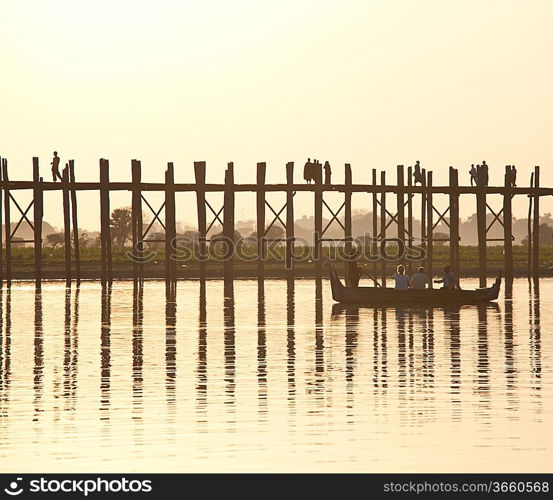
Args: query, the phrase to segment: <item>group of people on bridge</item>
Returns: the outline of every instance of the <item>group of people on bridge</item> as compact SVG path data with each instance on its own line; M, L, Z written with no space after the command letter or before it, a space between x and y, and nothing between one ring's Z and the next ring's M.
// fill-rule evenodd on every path
M331 175L332 173L330 164L327 160L323 166L319 161L315 159L312 162L309 157L306 163L305 163L303 175L304 179L308 184L315 183L321 183L323 179L322 180L323 169L324 171L324 185L331 185Z

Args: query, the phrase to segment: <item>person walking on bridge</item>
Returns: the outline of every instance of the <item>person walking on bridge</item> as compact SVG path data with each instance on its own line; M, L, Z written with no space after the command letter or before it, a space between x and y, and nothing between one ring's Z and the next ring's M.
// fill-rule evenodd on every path
M309 184L310 184L313 179L313 165L309 157L308 159L304 166L303 176L305 181Z
M59 167L60 159L56 150L53 154L53 159L51 163L52 169L52 173L53 181L56 182L58 178L61 182L62 178L61 175L59 171Z
M324 173L325 175L324 184L327 185L327 186L331 184L331 175L332 173L330 163L327 161L325 161L324 166Z

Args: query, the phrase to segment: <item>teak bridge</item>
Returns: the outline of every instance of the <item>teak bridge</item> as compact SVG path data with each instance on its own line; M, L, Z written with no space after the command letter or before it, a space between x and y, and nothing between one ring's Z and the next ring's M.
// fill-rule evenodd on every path
M537 165L531 175L529 187L512 187L510 165L505 168L505 182L503 186L459 186L458 169L450 167L448 185L433 185L433 172L422 169L422 183L414 186L412 167L397 166L396 185L387 185L386 172L372 169L372 182L368 184L353 184L351 164L345 164L345 180L343 184L323 184L320 169L312 184L294 184L294 162L286 163L286 184L265 184L266 162L258 163L256 184L235 184L233 163L228 163L223 184L206 183L206 162L194 162L195 183L175 183L173 162L167 164L164 182L141 182L141 161L131 160L132 182L110 182L108 159L100 159L99 182L78 182L75 177L74 161L70 160L63 169L61 182L45 182L40 174L39 158L33 157L33 181L9 180L7 159L1 158L0 197L0 216L7 230L0 237L5 239L5 258L0 251L0 279L9 283L12 279L12 245L31 242L34 246L34 274L37 284L43 279L42 241L43 195L45 191L62 191L64 221L65 277L68 281L81 278L77 195L78 191L98 191L100 206L101 280L110 282L113 278L112 245L110 222L110 191L129 191L132 195L132 249L134 255L142 255L144 242L164 243L166 255L171 255L173 243L176 237L176 193L191 192L196 193L198 241L201 273L205 271L209 231L215 223L220 222L229 247L224 266L225 277L232 277L235 218L235 194L241 192L256 192L257 236L258 256L265 256L268 241L280 240L285 246L286 269L294 269L294 195L298 192L312 192L314 201L313 260L317 266L321 264L321 246L328 241L342 241L347 250L352 248L352 193L368 193L372 207L372 232L376 242L385 240L391 224L397 225L397 237L407 246L412 245L414 215L421 218L420 240L425 252L424 265L428 274L433 275L433 242L442 240L433 237L436 228L441 221L449 228L450 259L454 272L459 273L459 205L461 196L475 196L476 204L480 286L486 285L486 242L499 240L489 238L490 228L497 223L503 227L504 271L507 280L513 277L512 201L514 196L523 195L529 198L528 223L528 274L537 277L539 273L539 213L540 197L553 195L553 188L540 187L540 170ZM176 260L165 258L165 277L168 283L177 282ZM277 210L265 199L268 192L286 193L286 202ZM327 192L343 193L343 204L335 211L323 197ZM33 230L33 240L13 239L16 231L25 221ZM165 229L165 240L149 240L148 235L155 220ZM157 210L146 199L147 192L164 192L165 199ZM325 238L326 231L334 220L343 228L343 238ZM143 279L145 262L137 258L133 265L133 279ZM268 231L276 223L281 224L286 235L282 238L266 238ZM223 192L223 205L217 211L209 201L209 194ZM32 191L32 201L26 206L17 202L17 192ZM449 203L444 212L433 204L437 195L446 195ZM380 274L385 284L386 262L374 264L374 275ZM487 195L502 195L502 206L493 209ZM144 229L143 205L153 213L152 222ZM323 212L326 208L332 218L323 229ZM259 258L258 271L263 272L263 258Z

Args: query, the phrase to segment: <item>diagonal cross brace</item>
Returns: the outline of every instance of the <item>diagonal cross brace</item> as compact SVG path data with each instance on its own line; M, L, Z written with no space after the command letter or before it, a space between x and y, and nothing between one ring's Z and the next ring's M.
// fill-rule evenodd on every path
M224 209L224 205L220 208L218 212L215 212L215 211L207 200L205 200L205 202L209 209L210 209L214 216L213 220L211 222L206 230L206 235L215 223L217 220L222 225L220 226L224 226L223 222L219 217L221 213L222 213Z
M503 212L503 207L497 214L487 202L486 206L490 212L491 212L494 217L493 219L487 227L486 229L486 233L489 233L488 232L496 221L499 222L504 228L504 222L500 217L502 216Z
M13 231L10 234L10 238L13 238L19 228L23 222L25 220L34 231L34 224L28 219L27 215L30 209L34 205L34 200L32 200L24 212L17 201L10 192L9 197L14 203L19 211L21 216Z
M438 215L438 217L437 221L433 224L432 229L433 231L442 220L451 230L451 226L449 222L445 218L450 209L449 205L448 208L442 213L440 213L433 205L432 207L433 211Z
M325 202L323 198L322 201L325 206L332 215L333 216L327 224L325 228L323 230L321 235L322 237L335 219L345 232L345 227L342 223L338 218L338 216L342 210L345 206L345 202L344 202L335 214L333 211L326 202Z

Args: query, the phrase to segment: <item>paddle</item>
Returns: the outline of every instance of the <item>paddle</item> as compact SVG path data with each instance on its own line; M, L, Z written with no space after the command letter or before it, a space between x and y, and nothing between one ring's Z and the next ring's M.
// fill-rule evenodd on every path
M381 286L377 280L376 278L364 271L364 269L360 268L359 271L370 279L372 279L376 287L381 287Z

